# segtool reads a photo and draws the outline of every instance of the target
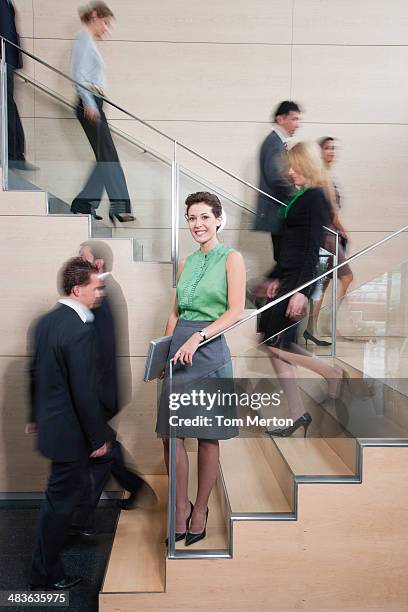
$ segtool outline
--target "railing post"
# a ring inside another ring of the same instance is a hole
[[[8,185],[8,126],[7,103],[7,74],[6,51],[6,46],[4,38],[1,37],[0,43],[1,45],[0,80],[0,98],[1,110],[0,108],[1,115],[0,119],[1,131],[1,156],[2,178],[2,189],[7,191]]]
[[[334,270],[332,280],[332,341],[331,356],[336,358],[336,347],[337,325],[337,270]],[[339,236],[340,234],[336,233],[335,238],[335,250],[334,254],[333,267],[336,267],[338,263]]]
[[[168,495],[168,519],[167,523],[168,543],[168,558],[175,558],[175,544],[176,498],[176,453],[177,451],[176,438],[173,433],[172,428],[169,423],[169,472]],[[170,359],[169,366],[169,374],[168,383],[164,382],[164,385],[169,384],[169,396],[172,392],[173,384],[173,364]],[[164,386],[164,391],[166,395],[166,389]]]
[[[174,141],[172,168],[172,219],[171,242],[171,260],[173,264],[173,287],[176,287],[177,281],[177,276],[179,252],[179,169],[177,157],[178,150],[177,149],[177,141]]]

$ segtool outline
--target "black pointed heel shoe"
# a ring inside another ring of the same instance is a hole
[[[287,428],[278,429],[264,432],[268,435],[272,437],[289,437],[293,435],[300,427],[304,427],[304,436],[306,439],[307,431],[312,421],[312,418],[310,414],[306,412],[293,423],[293,425]]]
[[[186,520],[186,530],[183,532],[175,532],[175,542],[180,541],[185,539],[186,535],[188,532],[189,523],[194,509],[194,506],[190,500],[190,512]],[[168,545],[168,537],[166,540],[166,545]]]
[[[84,211],[73,204],[70,209],[71,213],[74,214],[91,214],[92,217],[96,220],[101,220],[104,218],[96,214],[95,209],[90,210],[92,211],[84,212]]]
[[[131,222],[137,220],[134,216],[129,213],[118,214],[114,214],[110,213],[109,217],[113,225],[116,226],[116,220],[117,220],[121,223]]]
[[[206,528],[208,519],[208,515],[209,511],[207,507],[205,522],[204,528],[202,532],[196,533],[195,533],[188,531],[187,532],[185,540],[185,546],[188,546],[194,544],[199,541],[205,538],[206,536]]]
[[[317,338],[313,335],[307,330],[303,331],[303,336],[306,341],[306,347],[309,340],[318,346],[331,346],[331,342],[330,342],[323,340]]]

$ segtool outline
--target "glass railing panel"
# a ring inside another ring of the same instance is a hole
[[[364,338],[398,335],[405,333],[399,322],[404,318],[404,301],[401,297],[404,289],[404,284],[401,280],[401,270],[405,268],[401,263],[408,245],[408,234],[404,232],[350,262],[350,266],[353,276],[353,280],[347,292],[345,299],[340,301],[337,314],[338,348],[338,355],[341,356],[341,342],[343,336],[364,340]],[[373,234],[369,233],[373,244],[377,237],[377,233]],[[339,297],[342,298],[342,286],[339,282]],[[353,236],[353,241],[358,237]]]
[[[408,364],[406,298],[408,283],[408,266],[405,262],[390,270],[384,269],[397,253],[401,256],[407,252],[407,234],[403,233],[355,259],[350,264],[358,276],[366,274],[366,281],[336,301],[336,310],[347,305],[349,318],[354,319],[352,312],[360,311],[362,321],[367,324],[365,338],[337,336],[337,356],[316,354],[320,348],[304,342],[303,333],[307,328],[310,314],[291,324],[284,333],[296,330],[296,341],[289,346],[279,345],[280,333],[266,341],[259,329],[256,315],[224,334],[232,358],[226,355],[224,361],[182,387],[181,392],[202,394],[204,404],[195,407],[194,415],[202,418],[199,425],[210,432],[214,422],[236,427],[238,431],[226,433],[232,438],[221,443],[221,463],[232,511],[248,516],[259,515],[290,514],[294,512],[293,490],[279,466],[280,457],[295,474],[326,478],[355,478],[357,474],[355,439],[408,442]],[[280,498],[272,477],[262,478],[267,472],[261,461],[276,462],[279,480]],[[324,303],[318,317],[332,319],[332,303]],[[235,404],[225,412],[224,402],[233,395]],[[268,317],[279,316],[276,303],[270,307]],[[193,422],[191,432],[182,432],[187,437],[195,437]],[[229,468],[233,464],[236,476],[231,478]],[[177,557],[180,553],[177,548],[172,553]],[[237,482],[236,473],[238,468],[240,476]],[[212,408],[210,396],[215,398]],[[173,433],[177,437],[177,425]]]

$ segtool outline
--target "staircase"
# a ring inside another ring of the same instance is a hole
[[[101,611],[174,610],[181,606],[200,612],[208,609],[237,611],[257,607],[280,611],[301,609],[319,612],[330,610],[406,610],[407,585],[404,577],[408,554],[406,537],[400,529],[407,519],[408,487],[405,476],[405,463],[408,457],[407,445],[365,444],[355,442],[357,469],[354,473],[324,441],[314,444],[308,440],[294,439],[278,445],[268,440],[248,440],[239,439],[223,444],[220,469],[224,482],[219,482],[213,497],[223,496],[222,502],[212,499],[210,513],[223,507],[229,538],[228,554],[217,551],[205,558],[198,549],[195,555],[178,559],[166,559],[164,543],[166,520],[164,504],[166,484],[163,478],[153,483],[162,500],[160,506],[149,514],[148,521],[144,510],[136,510],[120,518],[104,584],[99,597]],[[214,540],[220,534],[216,527],[217,518],[208,528]],[[306,448],[311,451],[307,463],[302,462]],[[398,505],[394,502],[398,489]]]
[[[406,577],[408,550],[404,527],[408,518],[408,486],[405,475],[408,456],[407,433],[407,391],[390,383],[383,385],[381,410],[374,413],[372,436],[366,437],[354,399],[346,398],[349,417],[346,428],[339,426],[336,412],[322,406],[307,383],[303,389],[304,401],[313,418],[312,433],[323,432],[320,437],[294,438],[242,437],[223,442],[217,483],[211,496],[207,538],[187,549],[179,542],[173,559],[166,554],[168,488],[159,443],[154,434],[156,386],[141,383],[148,338],[160,336],[172,297],[175,236],[183,212],[178,206],[171,208],[171,173],[175,166],[135,142],[138,152],[137,159],[128,159],[128,175],[136,168],[140,198],[136,225],[116,229],[83,216],[68,215],[68,205],[87,167],[83,160],[68,160],[75,171],[61,182],[61,164],[44,163],[32,177],[11,171],[9,178],[10,191],[0,193],[1,260],[4,281],[1,302],[5,322],[1,328],[3,349],[0,362],[4,390],[0,480],[1,490],[9,495],[42,491],[46,463],[32,451],[32,440],[23,435],[27,392],[22,384],[27,367],[26,330],[34,317],[53,306],[56,296],[55,279],[60,263],[77,252],[79,244],[90,237],[108,239],[114,256],[114,276],[124,290],[129,319],[128,344],[122,339],[119,348],[119,363],[130,362],[133,380],[133,399],[121,415],[119,434],[157,495],[158,505],[121,513],[99,601],[101,611],[171,611],[182,609],[203,612],[209,609],[238,612],[254,608],[279,611],[308,610],[312,612],[376,610],[407,610],[408,592]],[[252,208],[221,188],[217,187],[230,221],[224,240],[243,252],[252,276],[269,267],[269,238],[251,233]],[[272,377],[268,358],[258,355],[255,318],[229,337],[235,367],[243,376]],[[358,271],[362,287],[367,280],[395,269],[407,247],[404,235],[378,249],[376,257],[370,255]],[[366,379],[366,354],[373,348],[372,338],[361,346],[357,360],[354,345],[344,341],[338,359],[354,379]],[[186,192],[214,186],[187,169],[178,167],[178,203]],[[186,230],[178,231],[180,252],[188,252]],[[406,331],[401,319],[392,328],[397,342]],[[393,311],[391,301],[386,303],[385,334]],[[196,465],[196,449],[192,442],[189,447],[190,465]],[[163,182],[157,187],[158,166],[165,170]],[[196,488],[196,471],[192,469],[189,487]],[[395,288],[395,274],[391,276],[390,296]],[[404,377],[403,360],[397,374]],[[360,299],[358,309],[364,316],[364,306]],[[43,87],[40,95],[51,96]]]

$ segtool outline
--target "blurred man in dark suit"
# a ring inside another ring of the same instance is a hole
[[[108,453],[109,447],[105,416],[99,401],[97,389],[97,354],[96,337],[91,309],[99,303],[102,297],[103,289],[96,267],[80,258],[73,258],[63,266],[61,277],[63,291],[66,297],[60,300],[58,306],[41,318],[35,328],[31,372],[32,413],[30,421],[36,423],[38,434],[38,446],[41,453],[51,461],[49,481],[40,513],[37,538],[30,575],[30,584],[32,589],[68,589],[78,583],[82,578],[66,576],[60,557],[66,535],[88,478],[90,458],[102,457]],[[89,500],[88,508],[83,508],[88,513],[92,512],[93,501]]]
[[[293,184],[287,175],[286,160],[288,139],[294,136],[300,122],[300,107],[294,101],[284,101],[279,104],[274,113],[274,129],[263,142],[260,152],[260,174],[259,189],[280,201],[286,203],[294,190]],[[278,261],[282,228],[282,220],[279,214],[280,204],[262,194],[259,194],[255,230],[262,231],[267,231],[271,233],[273,248],[273,255],[276,262]]]
[[[98,389],[99,399],[104,410],[107,422],[113,418],[130,399],[131,395],[130,390],[130,371],[122,378],[122,388],[119,389],[117,365],[117,338],[118,316],[127,317],[122,304],[121,313],[117,313],[113,304],[117,298],[120,288],[114,285],[114,281],[111,273],[112,254],[109,248],[105,243],[98,241],[90,241],[82,244],[79,253],[82,258],[96,266],[104,283],[104,296],[98,307],[93,310],[97,341],[98,352],[97,363]],[[126,465],[122,447],[113,432],[112,447],[110,453],[105,457],[91,461],[91,469],[93,485],[97,496],[103,491],[99,489],[105,482],[105,469],[104,464],[111,459],[110,467],[112,475],[121,487],[131,495],[119,502],[120,509],[129,510],[136,505],[139,495],[146,492],[151,499],[153,493],[143,479]],[[128,358],[124,356],[122,361]],[[123,389],[123,385],[128,388]]]
[[[17,162],[17,167],[21,169],[26,169],[25,154],[25,140],[23,128],[17,107],[14,98],[14,73],[16,69],[22,68],[22,53],[15,47],[6,43],[7,81],[7,102],[8,124],[8,158],[13,162]],[[16,28],[15,17],[15,11],[12,0],[0,0],[0,35],[19,46],[20,44],[19,35]]]

